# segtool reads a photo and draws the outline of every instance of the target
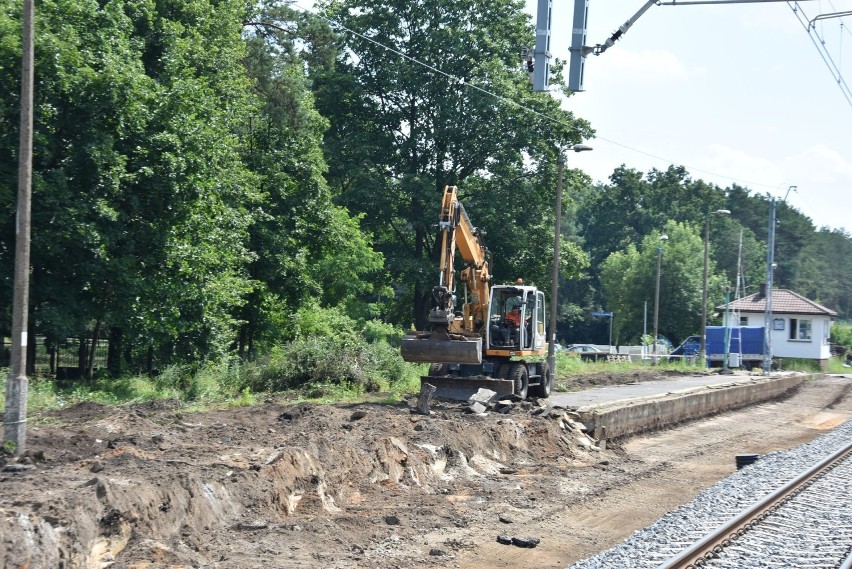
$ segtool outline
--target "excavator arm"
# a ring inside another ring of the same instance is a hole
[[[432,332],[420,332],[404,337],[401,351],[403,358],[408,362],[480,363],[482,358],[482,335],[486,324],[490,290],[489,253],[483,242],[481,233],[471,222],[458,198],[456,186],[445,186],[439,213],[439,233],[438,238],[440,249],[438,284],[432,289],[432,306],[429,316]],[[465,286],[465,299],[461,316],[456,315],[455,259],[457,250],[464,264],[460,272],[460,279]]]
[[[460,333],[479,331],[486,319],[490,280],[488,252],[483,242],[481,233],[471,222],[462,204],[458,200],[456,186],[447,186],[444,191],[439,217],[439,240],[441,249],[439,264],[439,283],[433,290],[433,307],[430,313],[430,322],[435,326],[440,327],[446,325],[449,331]],[[467,288],[462,321],[458,323],[455,314],[455,265],[456,251],[458,251],[465,265],[460,274],[460,279]]]

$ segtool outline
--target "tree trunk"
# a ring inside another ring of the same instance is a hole
[[[414,288],[414,306],[415,328],[418,330],[426,330],[428,325],[428,313],[430,309],[431,285],[428,290],[424,290],[424,286],[418,279]],[[425,244],[425,236],[421,229],[415,229],[415,258],[418,259],[424,254]]]
[[[81,334],[79,339],[78,356],[78,371],[79,377],[84,377],[87,367],[87,357],[88,355],[87,342],[84,336]]]
[[[115,378],[119,377],[121,373],[121,348],[123,332],[122,327],[112,326],[109,333],[109,341],[107,359],[107,369],[110,377]]]
[[[244,359],[244,353],[246,342],[246,337],[247,333],[248,323],[245,323],[240,326],[237,344],[237,352],[238,356],[241,360]]]
[[[28,337],[28,341],[26,355],[27,364],[25,373],[31,377],[35,374],[36,352],[37,347],[34,329],[30,329],[27,333]],[[32,318],[29,322],[33,322]]]
[[[249,321],[248,336],[248,359],[250,360],[254,358],[254,334],[256,330],[256,322],[254,318]]]
[[[101,323],[100,318],[96,322],[92,335],[92,340],[90,349],[90,353],[87,364],[86,371],[86,378],[91,380],[93,373],[93,368]]]
[[[138,372],[139,368],[138,364],[134,364],[133,359],[132,343],[128,341],[124,347],[123,354],[125,363],[129,369],[133,370],[134,373]]]

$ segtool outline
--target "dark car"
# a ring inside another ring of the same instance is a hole
[[[700,352],[701,342],[701,336],[689,336],[676,348],[670,353],[669,360],[676,360],[692,356],[696,356]]]

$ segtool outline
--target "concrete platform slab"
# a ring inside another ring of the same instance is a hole
[[[614,438],[653,429],[779,397],[807,380],[822,376],[823,374],[774,373],[768,376],[728,375],[705,375],[598,388],[579,392],[553,394],[550,399],[553,404],[574,409],[591,434],[597,439]]]

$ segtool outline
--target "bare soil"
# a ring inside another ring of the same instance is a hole
[[[852,417],[852,379],[832,377],[809,382],[785,399],[619,441],[609,441],[604,450],[591,445],[567,410],[529,402],[519,403],[508,413],[469,414],[461,404],[438,403],[429,417],[412,412],[417,398],[400,404],[294,405],[281,395],[255,406],[189,414],[173,401],[118,407],[85,404],[30,418],[27,455],[19,461],[0,457],[0,558],[5,568],[158,568],[411,567],[562,567],[621,541],[635,529],[647,525],[735,470],[734,454],[749,452],[764,453],[800,445]],[[654,372],[582,379],[589,385],[658,379]],[[516,538],[514,544],[500,544],[497,537]]]

